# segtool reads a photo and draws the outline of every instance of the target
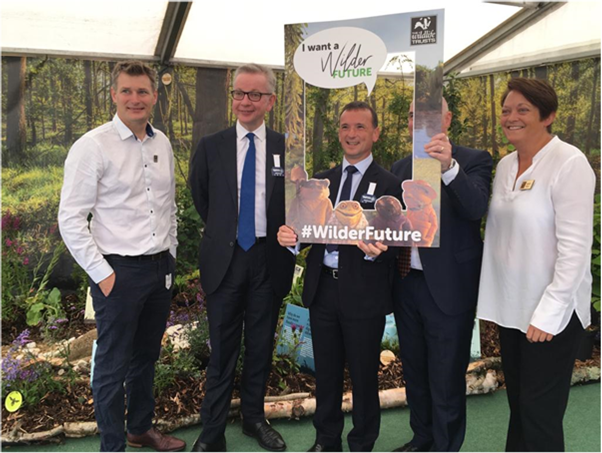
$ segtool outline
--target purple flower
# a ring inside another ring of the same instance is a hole
[[[58,327],[56,325],[52,325],[48,327],[50,330],[56,330]]]
[[[300,334],[302,332],[303,332],[304,327],[301,325],[298,326]]]
[[[20,226],[21,222],[21,219],[19,217],[15,217],[13,220],[13,228],[14,230],[18,230]]]
[[[27,266],[29,263],[29,258],[27,257],[25,257],[22,262],[23,264],[23,265]]]
[[[5,242],[5,243],[7,247],[11,247],[13,245],[13,241],[11,241],[11,240],[7,238]]]
[[[22,246],[18,246],[16,250],[16,252],[19,256],[20,255],[22,254],[24,250]]]
[[[29,339],[30,333],[29,329],[24,329],[12,343],[15,347],[16,348],[17,348],[21,347],[30,342],[31,342]]]
[[[10,210],[7,210],[5,215],[2,216],[1,225],[3,230],[5,230],[9,225],[11,219],[11,215]]]
[[[291,328],[293,332],[295,332],[297,328],[297,325],[294,323],[292,323]]]
[[[60,324],[68,322],[68,319],[64,318],[58,318],[60,319],[56,319],[55,322],[56,323]]]

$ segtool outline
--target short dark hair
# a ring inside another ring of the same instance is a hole
[[[339,121],[342,115],[345,111],[352,110],[369,110],[372,116],[372,124],[374,128],[378,128],[378,119],[377,115],[375,111],[368,103],[361,101],[354,101],[349,103],[344,106],[339,117]]]
[[[511,91],[515,91],[521,94],[533,105],[537,108],[539,112],[540,120],[547,119],[551,114],[556,112],[558,108],[558,97],[553,87],[546,81],[541,79],[516,77],[509,80],[507,85],[507,89],[500,100],[502,107],[508,95]],[[548,132],[551,132],[551,124],[547,128]]]
[[[118,62],[113,69],[111,77],[112,79],[112,85],[113,89],[117,89],[117,80],[120,74],[124,73],[131,76],[141,76],[145,75],[149,77],[153,90],[157,90],[157,76],[156,71],[143,62],[138,60],[128,60],[126,61]]]

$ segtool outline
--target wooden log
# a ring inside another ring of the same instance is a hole
[[[64,428],[64,433],[66,437],[73,438],[79,438],[94,435],[98,433],[98,428],[96,422],[67,422],[63,424]]]

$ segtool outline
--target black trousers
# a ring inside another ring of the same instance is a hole
[[[218,290],[207,296],[207,310],[210,334],[211,352],[205,385],[206,393],[201,409],[203,428],[200,439],[204,443],[214,443],[221,439],[224,434],[232,395],[236,366],[240,352],[244,324],[244,357],[241,387],[241,413],[246,422],[255,423],[265,420],[264,403],[266,383],[270,372],[274,340],[274,335],[282,300],[275,295],[267,272],[265,243],[258,243],[246,252],[237,245],[229,268]]]
[[[577,352],[584,330],[577,316],[574,313],[567,327],[549,342],[529,343],[524,333],[517,329],[499,327],[502,362],[510,410],[510,419],[506,447],[506,451],[564,451],[563,419],[568,401],[572,373]]]
[[[113,268],[116,276],[115,285],[109,296],[105,297],[98,285],[90,281],[98,335],[92,386],[93,391],[95,415],[101,435],[100,451],[125,451],[124,420],[124,384],[127,397],[127,431],[134,434],[141,434],[151,429],[154,412],[153,382],[156,361],[159,357],[162,339],[170,309],[173,282],[167,289],[165,280],[170,273],[172,283],[175,276],[175,259],[168,253],[158,261],[140,261],[111,255],[106,258]]]
[[[380,406],[378,394],[378,372],[380,356],[380,346],[385,324],[385,317],[357,319],[357,313],[352,319],[345,312],[345,300],[340,300],[337,281],[331,276],[322,273],[314,302],[310,308],[310,321],[316,370],[316,395],[317,405],[313,423],[317,431],[316,442],[329,447],[340,445],[344,424],[344,415],[341,408],[342,402],[345,360],[347,361],[353,388],[353,428],[348,435],[349,451],[371,451],[379,434],[380,426]]]
[[[443,313],[432,298],[422,271],[413,270],[403,279],[396,275],[394,283],[394,312],[399,336],[400,352],[406,386],[406,392],[410,414],[410,423],[413,433],[412,444],[423,451],[459,451],[464,440],[466,427],[466,386],[465,375],[470,358],[470,347],[475,314],[473,310],[453,316]]]

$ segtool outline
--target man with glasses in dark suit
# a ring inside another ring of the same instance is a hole
[[[189,180],[195,205],[206,226],[200,246],[199,264],[201,283],[207,297],[207,309],[212,350],[207,372],[206,393],[201,410],[203,429],[191,451],[226,451],[225,430],[243,331],[245,348],[241,389],[241,411],[243,419],[243,433],[256,438],[262,448],[272,451],[285,451],[286,443],[265,419],[264,406],[265,387],[270,370],[275,330],[283,297],[289,292],[295,263],[294,256],[277,244],[276,233],[285,220],[284,189],[284,136],[266,128],[263,117],[274,107],[276,82],[273,71],[260,65],[250,64],[239,67],[235,72],[232,109],[238,120],[235,126],[201,139],[192,161]]]

